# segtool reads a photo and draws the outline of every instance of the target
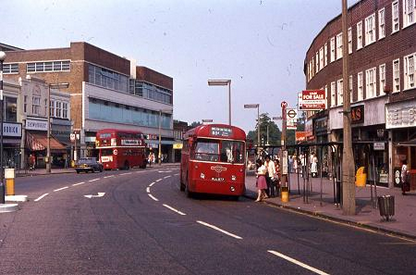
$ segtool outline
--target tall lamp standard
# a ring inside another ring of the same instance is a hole
[[[260,146],[260,119],[259,108],[259,104],[246,104],[245,103],[244,108],[247,109],[257,108],[257,120],[258,124],[257,134],[257,150],[259,150]]]
[[[3,63],[6,57],[6,56],[5,52],[1,51],[0,52],[0,114],[0,135],[1,133],[0,142],[0,166],[1,164],[0,173],[0,203],[4,204],[5,202],[5,191],[4,176],[3,155],[3,107],[4,109],[3,102]]]
[[[231,125],[231,79],[209,79],[208,81],[208,85],[211,86],[227,86],[228,84],[229,90],[229,125]]]
[[[67,88],[69,87],[69,83],[51,83],[49,84],[48,85],[48,112],[47,116],[48,120],[47,139],[47,154],[46,171],[47,173],[51,173],[51,147],[50,143],[51,143],[51,97],[51,89],[56,89]]]

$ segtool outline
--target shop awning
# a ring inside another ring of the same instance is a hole
[[[29,149],[33,151],[42,151],[47,149],[48,143],[47,134],[45,133],[40,133],[26,132],[26,144]],[[52,136],[51,135],[50,142],[50,149],[53,150],[67,150],[66,146],[61,143],[56,139]]]

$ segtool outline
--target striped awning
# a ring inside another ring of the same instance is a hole
[[[46,133],[35,133],[27,131],[26,134],[26,146],[32,151],[41,151],[46,150],[48,145],[48,141]],[[51,150],[67,150],[66,146],[61,143],[56,139],[52,136],[50,138],[50,146]]]

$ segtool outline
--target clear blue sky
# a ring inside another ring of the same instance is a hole
[[[260,112],[267,112],[272,116],[281,115],[280,102],[284,100],[291,106],[295,106],[298,92],[305,88],[305,78],[303,72],[303,63],[305,54],[313,39],[329,20],[341,13],[341,0],[226,0],[210,1],[206,0],[160,1],[131,0],[127,1],[93,0],[50,1],[46,0],[15,0],[11,1],[1,0],[0,18],[2,18],[0,32],[1,42],[26,49],[61,47],[68,47],[71,41],[85,41],[121,56],[137,58],[138,64],[149,67],[174,78],[174,118],[190,122],[212,119],[216,122],[228,123],[228,87],[208,87],[207,78],[232,78],[232,123],[246,130],[253,130],[257,114],[255,109],[243,109],[245,103],[260,103]]]

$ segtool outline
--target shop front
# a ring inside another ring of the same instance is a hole
[[[33,162],[31,159],[34,159],[34,168],[46,168],[46,162],[45,164],[47,154],[48,142],[47,129],[48,131],[48,122],[46,119],[36,118],[27,118],[25,124],[25,145],[26,167],[29,167],[29,163]],[[65,163],[56,160],[63,160],[63,155],[67,153],[67,147],[58,140],[52,135],[50,137],[50,144],[52,167],[64,167]]]
[[[386,127],[391,133],[390,137],[392,141],[392,161],[393,171],[395,172],[394,183],[394,187],[401,187],[401,182],[400,177],[396,174],[400,173],[402,164],[406,161],[410,170],[411,176],[411,189],[416,191],[416,99],[403,102],[391,103],[386,106]]]
[[[12,168],[21,169],[20,164],[21,153],[20,148],[21,141],[22,135],[22,125],[19,123],[14,123],[4,122],[3,125],[3,167],[8,167]]]

